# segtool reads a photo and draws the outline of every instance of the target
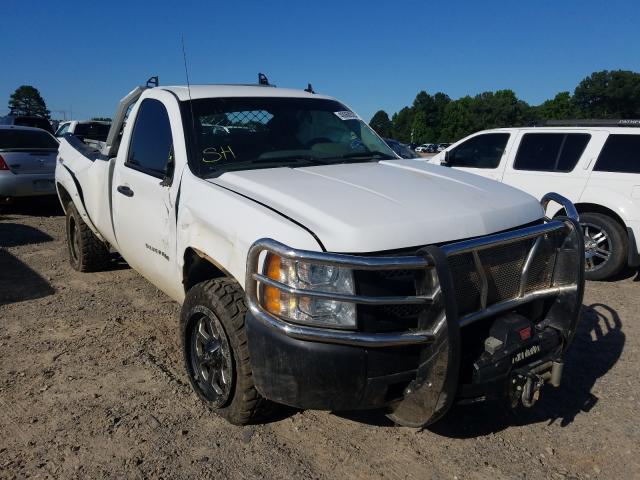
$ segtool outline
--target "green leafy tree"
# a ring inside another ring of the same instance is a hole
[[[589,77],[583,79],[575,89],[573,99],[576,106],[585,117],[598,118],[620,118],[625,119],[640,118],[640,73],[620,70],[612,71],[606,70],[592,73]]]
[[[392,134],[393,138],[403,142],[410,142],[413,123],[414,112],[412,108],[408,107],[405,107],[391,117],[393,125]]]
[[[434,131],[434,141],[446,141],[446,139],[442,138],[441,132],[443,125],[443,117],[446,106],[452,101],[449,96],[441,92],[436,92],[433,97],[435,109],[432,127]]]
[[[513,127],[529,125],[537,120],[579,118],[640,118],[640,73],[618,70],[595,72],[580,82],[572,95],[565,91],[537,106],[533,107],[518,98],[512,90],[505,89],[452,100],[445,94],[441,92],[431,95],[424,91],[418,93],[410,107],[404,107],[391,117],[391,131],[394,138],[407,142],[412,140],[417,143],[439,141],[454,141],[479,130],[502,127]]]
[[[577,118],[581,116],[579,110],[568,91],[564,91],[559,93],[552,99],[546,101],[536,108],[536,117],[541,120],[556,119],[564,119]]]
[[[383,110],[379,110],[374,114],[369,123],[370,127],[374,129],[379,135],[386,138],[392,136],[392,129],[393,125],[387,113]]]
[[[417,111],[414,116],[412,125],[413,137],[413,141],[418,144],[430,142],[435,138],[434,132],[429,123],[427,118],[427,114],[423,111]]]
[[[111,118],[107,117],[94,117],[90,120],[95,121],[100,121],[111,122],[112,120]]]
[[[525,125],[531,123],[534,118],[534,113],[527,103],[518,99],[514,92],[510,90],[499,90],[495,92],[484,92],[473,97],[467,96],[447,104],[443,117],[440,138],[445,141],[454,141],[477,131],[484,129]]]
[[[472,113],[473,97],[466,96],[451,102],[445,108],[442,120],[442,126],[440,132],[440,139],[444,141],[448,141],[452,142],[463,137],[469,133],[465,132],[473,132],[476,127],[476,123],[472,117]]]
[[[28,85],[22,85],[11,95],[8,106],[11,114],[17,115],[39,116],[50,120],[50,112],[47,108],[44,100],[37,89],[35,87]]]

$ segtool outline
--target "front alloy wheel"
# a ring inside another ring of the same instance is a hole
[[[224,405],[228,399],[231,390],[233,374],[233,365],[228,340],[220,322],[212,311],[203,306],[199,306],[194,309],[194,316],[189,323],[192,327],[189,334],[191,347],[190,352],[191,370],[203,394],[210,403],[211,407],[215,409]]]
[[[255,388],[244,322],[247,311],[244,300],[244,291],[235,280],[228,278],[219,278],[205,281],[193,286],[187,293],[181,312],[181,336],[185,365],[190,383],[197,394],[209,408],[233,424],[244,425],[255,421],[263,411],[263,407],[267,405]]]

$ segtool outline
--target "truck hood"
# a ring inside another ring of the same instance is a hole
[[[369,163],[343,164],[297,168],[279,168],[229,172],[209,181],[250,198],[282,213],[314,232],[328,251],[350,253],[374,252],[446,242],[494,233],[538,220],[543,216],[543,210],[535,198],[519,190],[480,176],[429,164],[421,160],[395,160]]]

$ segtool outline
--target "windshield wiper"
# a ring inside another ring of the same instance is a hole
[[[214,169],[204,176],[207,178],[216,177],[226,172],[242,170],[249,170],[267,168],[287,167],[292,165],[299,166],[308,166],[323,165],[327,164],[318,157],[310,155],[287,155],[289,156],[273,157],[264,160],[256,159],[240,162],[236,162],[222,163],[218,165],[213,165]]]

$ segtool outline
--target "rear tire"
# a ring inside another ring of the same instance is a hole
[[[253,379],[244,321],[246,310],[243,290],[234,280],[226,278],[220,278],[202,282],[191,288],[188,292],[181,311],[181,335],[185,365],[190,382],[199,397],[209,408],[232,424],[241,425],[252,423],[263,413],[266,403],[256,390]]]
[[[614,219],[606,215],[598,213],[587,212],[580,214],[580,223],[583,229],[585,242],[585,278],[589,280],[605,280],[619,273],[627,263],[628,247],[628,238],[625,229]]]
[[[90,272],[102,270],[109,264],[109,249],[91,230],[82,219],[74,204],[71,202],[67,205],[66,212],[66,233],[70,264],[76,270],[82,272]]]

